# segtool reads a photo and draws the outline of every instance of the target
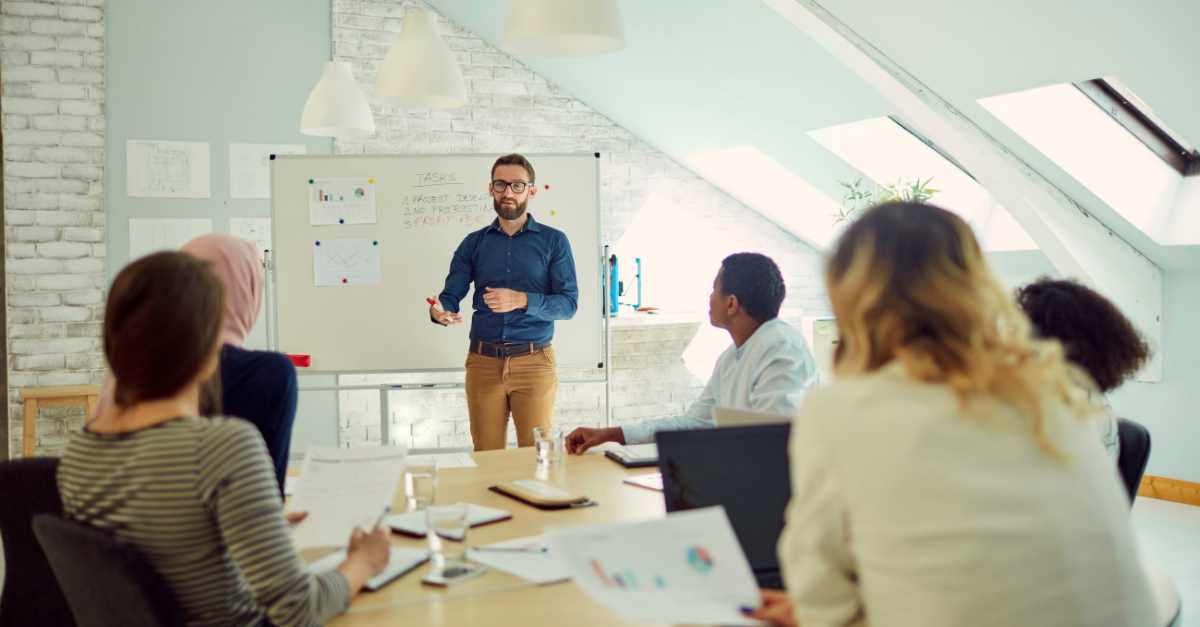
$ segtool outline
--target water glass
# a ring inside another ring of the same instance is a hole
[[[415,511],[424,509],[435,503],[437,491],[437,465],[435,460],[426,458],[410,458],[405,461],[404,477],[403,475],[408,511]]]
[[[561,465],[564,461],[566,452],[565,443],[565,431],[560,427],[534,427],[535,444],[539,467],[547,467]]]
[[[469,508],[464,502],[441,506],[430,506],[425,509],[427,528],[426,537],[428,542],[434,572],[442,572],[464,565],[469,530],[468,519]]]

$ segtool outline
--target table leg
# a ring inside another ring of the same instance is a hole
[[[36,430],[36,423],[38,403],[38,399],[34,398],[24,400],[23,434],[22,451],[22,457],[28,459],[34,457],[34,445]]]

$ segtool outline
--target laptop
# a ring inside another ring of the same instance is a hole
[[[776,545],[784,525],[784,513],[791,495],[788,450],[790,423],[766,425],[678,431],[661,431],[656,434],[666,509],[670,512],[720,505],[724,508],[761,588],[783,589],[776,552]]]
[[[715,425],[720,428],[727,427],[761,425],[768,424],[791,423],[792,417],[783,415],[717,406],[713,408]]]

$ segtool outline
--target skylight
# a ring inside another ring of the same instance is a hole
[[[1161,244],[1200,244],[1200,229],[1195,228],[1196,214],[1200,212],[1200,177],[1185,177],[1073,84],[1062,84],[980,99],[980,104],[1128,221]]]
[[[694,170],[725,191],[797,237],[820,249],[828,249],[838,232],[832,223],[832,216],[840,208],[839,204],[751,145],[742,145],[731,148],[700,154],[686,159],[687,164]]]
[[[890,118],[882,117],[809,132],[809,136],[877,183],[890,184],[900,181],[904,183],[933,178],[931,187],[940,191],[933,196],[931,203],[956,213],[971,224],[986,251],[1036,250],[1038,246],[985,188],[953,163]]]

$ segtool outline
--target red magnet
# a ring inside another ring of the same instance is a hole
[[[545,189],[547,190],[551,187],[548,185],[549,184],[545,185]]]
[[[347,279],[343,279],[343,283],[347,283],[348,280]]]

